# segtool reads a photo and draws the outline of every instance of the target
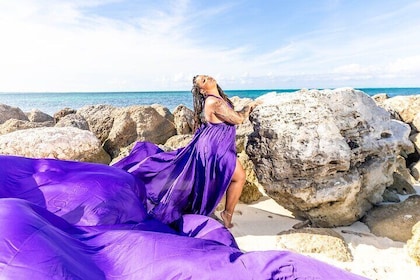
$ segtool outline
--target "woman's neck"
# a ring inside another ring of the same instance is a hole
[[[211,90],[206,92],[206,95],[210,95],[219,96],[220,98],[220,95],[217,89],[215,90]]]

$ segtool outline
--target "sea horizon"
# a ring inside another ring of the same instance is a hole
[[[192,96],[190,90],[162,90],[160,91],[82,91],[76,92],[72,91],[54,92],[56,91],[42,92],[0,92],[0,103],[19,108],[26,113],[36,109],[51,115],[65,108],[70,108],[76,110],[88,105],[98,105],[102,104],[111,105],[117,107],[124,107],[134,105],[146,105],[159,104],[167,108],[172,112],[180,104],[192,109]],[[353,88],[362,91],[371,96],[382,93],[386,94],[390,97],[401,95],[415,95],[420,94],[420,87],[387,87],[373,88]],[[260,89],[224,90],[229,97],[237,96],[241,98],[249,98],[254,99],[265,94],[274,92],[280,94],[282,93],[295,92],[303,88],[296,89]],[[319,88],[323,90],[328,88]]]

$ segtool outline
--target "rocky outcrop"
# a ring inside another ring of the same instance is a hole
[[[114,119],[112,128],[108,136],[103,145],[105,150],[113,157],[117,157],[121,149],[136,141],[147,141],[159,144],[163,144],[172,136],[176,134],[176,131],[173,123],[164,117],[151,106],[139,106],[141,105],[121,108],[113,112]]]
[[[406,124],[392,119],[387,111],[377,106],[372,98],[360,91],[349,89],[338,89],[334,90],[302,90],[296,93],[268,94],[260,98],[264,103],[256,108],[251,116],[254,132],[249,136],[246,151],[254,163],[258,180],[263,186],[269,196],[296,215],[310,220],[313,224],[323,227],[330,227],[350,224],[356,221],[376,204],[382,201],[382,194],[387,186],[392,185],[396,159],[401,151],[413,151],[413,144],[409,141],[410,127]]]
[[[0,124],[4,123],[5,122],[10,119],[15,119],[20,120],[29,121],[27,116],[26,115],[20,108],[18,108],[3,104],[0,104]]]
[[[369,211],[363,219],[374,235],[387,237],[393,240],[405,242],[412,237],[412,229],[414,225],[420,221],[420,195],[412,195],[403,202],[395,204],[387,204],[378,206]]]
[[[417,115],[420,111],[420,95],[412,95],[410,96],[397,96],[378,101],[378,105],[382,107],[391,112],[395,112],[402,121],[413,126],[413,122]]]
[[[54,158],[64,160],[71,160],[93,162],[108,164],[110,161],[110,157],[102,148],[100,141],[90,131],[82,130],[72,127],[45,127],[41,128],[35,128],[17,131],[0,136],[0,154],[12,155],[16,155],[34,158]]]

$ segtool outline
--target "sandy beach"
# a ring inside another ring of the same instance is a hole
[[[420,267],[416,266],[415,262],[408,256],[405,243],[394,241],[388,238],[380,237],[371,234],[369,229],[363,222],[357,222],[349,226],[335,228],[333,229],[343,236],[349,247],[354,258],[352,262],[340,262],[320,254],[310,254],[310,256],[336,266],[371,279],[380,280],[403,279],[420,279]],[[265,194],[258,202],[249,205],[241,203],[237,206],[233,222],[234,226],[231,230],[239,246],[243,251],[274,250],[280,249],[277,244],[277,233],[283,231],[292,229],[292,226],[302,221],[293,217],[292,213],[281,206]],[[415,186],[417,194],[420,194],[420,185]],[[400,196],[401,200],[405,200],[408,196]]]

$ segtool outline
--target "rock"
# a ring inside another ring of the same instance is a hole
[[[58,127],[75,127],[84,130],[89,130],[89,125],[88,123],[81,115],[77,114],[69,114],[59,119],[55,126]]]
[[[389,98],[378,103],[382,107],[391,112],[396,112],[403,122],[411,125],[415,117],[420,111],[420,95],[413,95],[409,96],[397,96]]]
[[[22,130],[26,129],[44,127],[50,127],[54,126],[54,122],[52,121],[42,122],[33,122],[22,120],[12,119],[8,120],[2,124],[0,124],[0,135],[1,135],[13,132],[18,130]]]
[[[108,137],[112,128],[114,120],[114,113],[117,109],[116,107],[109,105],[92,105],[88,106],[85,106],[77,110],[77,114],[81,115],[87,122],[89,127],[89,130],[94,133],[99,140],[103,143]]]
[[[420,222],[418,222],[413,226],[412,231],[412,237],[407,242],[407,250],[410,257],[415,261],[418,266],[420,266]]]
[[[368,212],[362,221],[368,226],[372,233],[378,236],[387,237],[395,241],[407,242],[412,236],[412,229],[414,225],[420,221],[420,195],[412,195],[403,202],[396,204],[379,205]]]
[[[0,124],[2,124],[8,120],[10,119],[14,119],[26,121],[29,121],[28,117],[25,114],[20,108],[12,107],[4,104],[0,104]]]
[[[239,153],[245,150],[246,144],[248,139],[248,135],[252,133],[253,131],[253,127],[248,117],[242,124],[236,125],[236,144],[237,152]],[[253,101],[252,99],[248,98],[240,98],[236,96],[235,96],[231,98],[230,98],[234,105],[234,110],[238,111],[242,110],[244,106],[248,105],[249,103]]]
[[[381,103],[390,97],[385,93],[380,93],[378,94],[377,94],[371,97],[375,102],[380,104]]]
[[[387,188],[396,192],[396,193],[401,195],[414,194],[416,193],[416,191],[412,185],[408,182],[407,181],[403,176],[398,173],[394,172],[393,175],[393,181],[392,185],[388,186]]]
[[[105,150],[113,157],[118,156],[120,149],[136,141],[148,141],[157,144],[163,144],[172,136],[176,134],[175,126],[171,121],[165,118],[160,114],[151,106],[142,106],[132,106],[118,109],[113,112],[114,120],[113,125],[108,137],[103,144]]]
[[[418,162],[416,163],[411,166],[410,167],[410,171],[414,179],[418,182],[420,181],[420,162]]]
[[[174,123],[174,116],[167,107],[162,106],[164,105],[158,104],[152,104],[151,107],[155,109],[162,117],[168,120],[173,123]]]
[[[319,254],[338,261],[347,262],[354,260],[350,250],[343,237],[338,233],[331,229],[325,228],[303,228],[301,229],[296,229],[280,232],[277,241],[277,248],[289,250],[303,254]]]
[[[68,108],[66,107],[55,113],[53,117],[54,118],[54,122],[56,123],[63,117],[70,114],[75,114],[77,111],[74,109]]]
[[[39,110],[35,109],[33,110],[27,114],[28,120],[31,122],[38,122],[43,123],[50,122],[54,122],[54,118],[51,116]]]
[[[420,133],[415,133],[410,136],[410,140],[413,142],[416,152],[420,154]]]
[[[173,115],[174,117],[174,122],[177,134],[191,134],[193,133],[194,121],[194,114],[192,110],[183,105],[180,105],[175,108]]]
[[[416,132],[420,132],[420,112],[418,112],[414,117],[412,122],[412,126],[415,131]]]
[[[248,136],[247,153],[254,163],[259,182],[264,188],[269,196],[298,217],[310,220],[312,224],[322,227],[331,227],[351,224],[359,219],[374,205],[382,201],[382,194],[387,186],[392,184],[396,160],[401,151],[413,149],[413,145],[408,138],[411,129],[408,125],[391,118],[389,113],[376,105],[372,98],[360,91],[352,89],[338,89],[334,90],[303,90],[293,93],[271,94],[257,98],[264,103],[256,107],[251,116],[254,132]]]
[[[397,156],[396,168],[395,172],[399,174],[402,178],[410,184],[413,185],[417,183],[417,181],[413,176],[411,173],[411,172],[410,168],[407,167],[407,163],[405,158],[399,155],[400,156]]]
[[[247,204],[254,202],[258,200],[263,196],[259,189],[261,187],[256,176],[254,171],[254,167],[252,162],[249,158],[245,151],[238,154],[238,158],[246,174],[246,181],[244,185],[243,190],[240,197],[240,201],[241,201]]]
[[[92,162],[103,163],[107,164],[111,161],[109,155],[102,149],[101,144],[94,134],[88,131],[72,127],[44,127],[40,128],[35,128],[17,131],[0,136],[0,154],[13,155],[35,158],[54,158],[64,160],[70,160]]]
[[[163,150],[174,150],[179,148],[184,147],[192,140],[193,135],[189,134],[185,134],[183,135],[175,135],[171,137],[165,142],[164,146],[168,148],[166,149]]]
[[[383,199],[383,202],[390,202],[397,203],[401,201],[398,195],[395,191],[390,190],[387,188],[382,195]]]

